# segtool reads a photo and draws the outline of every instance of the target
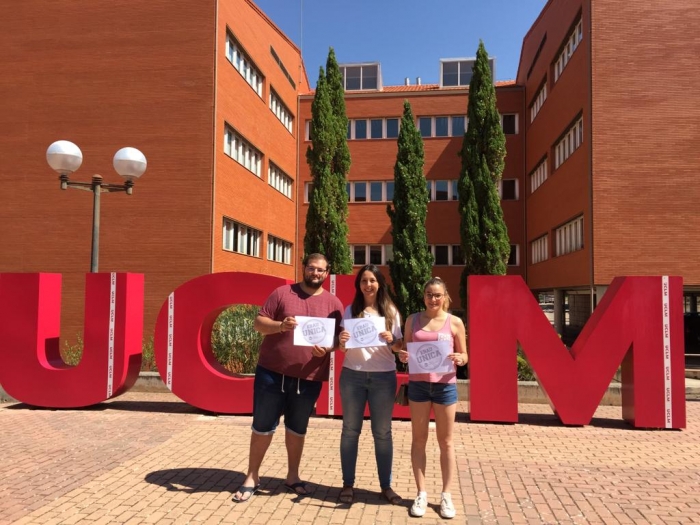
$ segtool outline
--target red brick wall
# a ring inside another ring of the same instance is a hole
[[[697,58],[700,54],[700,43],[694,21],[700,20],[700,4],[693,0],[661,0],[650,3],[622,3],[609,0],[600,0],[593,3],[593,118],[595,127],[593,136],[595,279],[598,284],[607,284],[615,275],[681,274],[686,285],[700,285],[700,245],[696,228],[700,221],[698,173],[698,118],[700,114],[700,93],[697,88]]]
[[[77,143],[84,153],[84,165],[73,178],[86,181],[99,172],[107,182],[121,182],[111,165],[113,154],[124,145],[140,148],[148,158],[148,169],[130,197],[120,193],[102,195],[100,270],[141,272],[146,274],[146,337],[150,335],[157,311],[173,289],[186,280],[209,271],[211,254],[210,232],[212,212],[213,56],[216,2],[174,3],[161,0],[108,2],[77,0],[68,3],[27,0],[15,3],[6,14],[0,39],[4,63],[0,94],[2,100],[0,146],[5,159],[0,168],[0,184],[3,193],[0,208],[0,272],[58,272],[64,275],[62,335],[72,339],[82,328],[84,274],[89,271],[92,197],[88,192],[59,191],[57,176],[46,163],[45,150],[54,140],[67,139]]]

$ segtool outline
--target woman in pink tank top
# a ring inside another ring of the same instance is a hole
[[[408,395],[411,415],[412,432],[411,458],[418,494],[410,510],[412,516],[424,516],[427,506],[427,495],[425,479],[426,463],[426,447],[429,434],[430,410],[434,411],[442,474],[442,490],[440,504],[440,515],[444,518],[454,518],[455,512],[450,493],[455,464],[455,457],[452,437],[456,412],[457,395],[456,382],[456,366],[467,364],[465,327],[460,319],[448,313],[450,298],[444,282],[437,276],[425,283],[424,292],[425,311],[408,316],[405,328],[405,343],[427,343],[413,344],[400,352],[400,360],[408,363],[410,355]]]

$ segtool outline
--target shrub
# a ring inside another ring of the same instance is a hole
[[[60,349],[60,354],[63,361],[67,364],[73,366],[77,365],[81,359],[83,351],[83,341],[81,335],[77,335],[75,344],[70,344],[68,340],[64,340],[63,348]]]
[[[535,381],[536,379],[530,364],[524,354],[522,348],[518,344],[517,357],[518,379],[520,381]]]
[[[154,339],[152,335],[148,340],[143,342],[142,348],[142,352],[141,371],[157,372],[158,370],[157,364],[155,359],[154,344]]]
[[[254,373],[258,359],[259,349],[263,339],[262,335],[253,329],[254,320],[258,313],[260,307],[252,305],[234,305],[221,313],[214,324],[211,337],[212,349],[217,361],[223,365],[229,371],[235,373]]]

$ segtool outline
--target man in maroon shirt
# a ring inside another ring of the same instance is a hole
[[[265,336],[261,348],[254,384],[253,418],[248,471],[246,478],[233,497],[234,502],[246,502],[259,489],[259,470],[281,416],[284,415],[285,429],[285,441],[288,457],[288,470],[284,487],[299,496],[304,496],[310,493],[298,473],[309,419],[320,393],[322,382],[328,380],[329,370],[329,353],[337,348],[337,340],[344,306],[335,296],[325,291],[321,286],[328,274],[329,267],[326,257],[320,254],[309,254],[304,261],[304,276],[301,282],[277,288],[267,299],[255,320],[254,329]],[[296,315],[312,317],[331,318],[336,319],[336,332],[334,338],[334,347],[328,348],[315,345],[311,347],[294,345],[293,332],[297,325]]]

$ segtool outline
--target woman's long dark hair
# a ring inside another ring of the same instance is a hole
[[[368,271],[374,275],[378,284],[376,307],[379,315],[385,318],[386,322],[386,329],[392,332],[394,317],[398,310],[388,295],[385,278],[376,265],[372,264],[367,264],[358,271],[355,282],[355,288],[356,292],[351,307],[351,311],[353,318],[362,317],[365,306],[364,297],[360,285],[363,274]]]

